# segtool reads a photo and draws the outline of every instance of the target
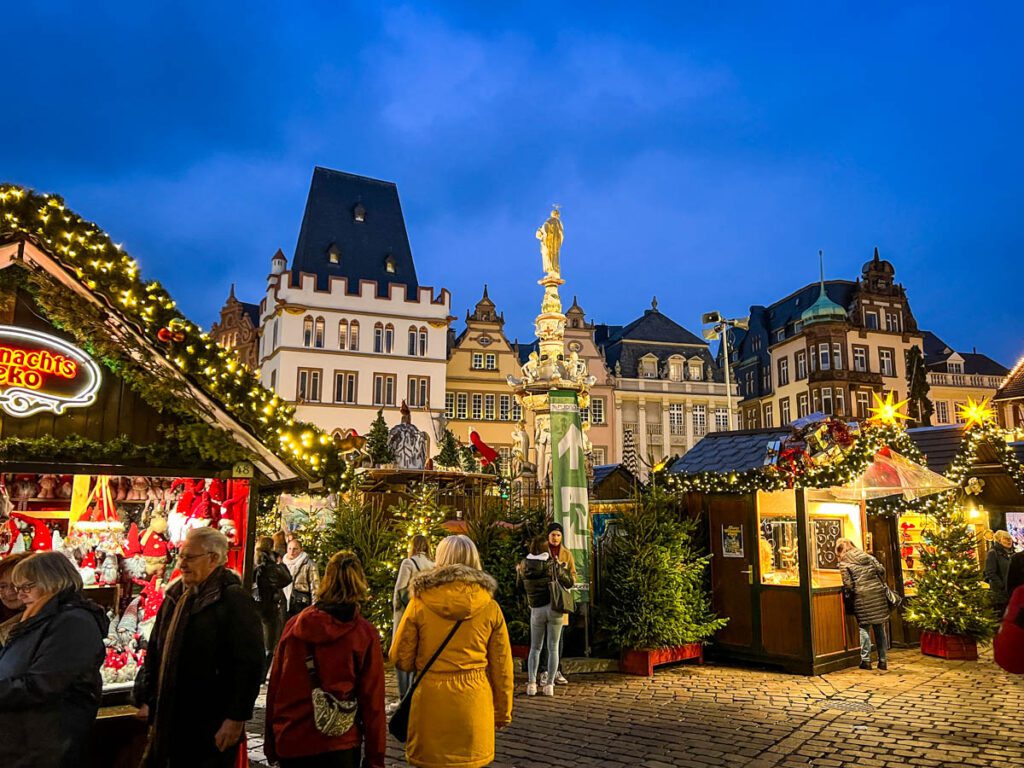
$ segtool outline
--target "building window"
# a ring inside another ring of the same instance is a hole
[[[445,413],[447,419],[455,419],[455,394],[449,391],[445,396]]]
[[[408,405],[411,407],[427,407],[429,404],[429,378],[410,376],[408,380]]]
[[[507,477],[511,477],[511,447],[507,446],[502,446],[497,449],[499,454],[500,466],[501,474]]]
[[[715,427],[716,431],[726,431],[729,429],[728,410],[720,407],[715,409],[714,417],[715,419]]]
[[[832,361],[834,370],[841,370],[843,367],[843,363],[842,344],[838,343],[833,343],[833,359]]]
[[[318,317],[315,322],[314,327],[314,333],[313,346],[316,348],[324,348],[325,344],[325,322],[323,317]]]
[[[791,420],[790,407],[790,402],[788,397],[780,399],[780,426],[785,426],[789,424]]]
[[[831,369],[830,354],[830,348],[828,343],[821,343],[819,346],[819,360],[820,370],[825,371]]]
[[[381,406],[395,406],[396,376],[392,374],[374,374],[374,405]]]
[[[308,316],[303,319],[303,346],[307,348],[312,347],[313,339],[313,317]]]
[[[472,361],[471,365],[472,369],[477,370],[482,370],[484,363],[484,358],[483,353],[479,352],[473,352],[472,355]]]
[[[414,327],[410,327],[408,331],[408,356],[416,356],[418,345],[418,330]]]
[[[745,424],[744,415],[741,409],[738,413],[738,430],[745,430]]]
[[[800,393],[797,397],[797,418],[803,418],[809,414],[808,396],[807,393]]]
[[[886,326],[886,330],[892,332],[900,332],[900,316],[898,312],[891,312],[887,311],[885,314]]]
[[[685,435],[685,412],[684,405],[679,403],[673,403],[669,405],[669,423],[671,435]]]
[[[834,413],[833,408],[832,387],[823,387],[821,391],[821,410],[827,415],[831,415]]]
[[[870,403],[869,391],[865,390],[859,390],[856,392],[857,412],[857,416],[861,418],[867,418],[869,414],[869,401]]]
[[[652,356],[648,356],[641,359],[640,364],[640,377],[645,378],[657,378],[658,374],[658,362],[656,357]]]
[[[681,381],[683,378],[683,363],[681,358],[672,357],[669,361],[669,379],[673,381]]]
[[[802,350],[795,354],[796,365],[796,376],[797,380],[802,380],[807,378],[806,352]]]
[[[339,350],[346,350],[348,343],[349,326],[347,320],[341,320],[339,323],[338,337],[339,341]]]
[[[604,447],[593,447],[592,462],[594,466],[603,466],[606,462],[606,452]]]
[[[383,353],[383,343],[384,333],[383,324],[378,322],[374,327],[374,344],[373,351],[378,354]]]
[[[426,357],[428,349],[428,335],[426,327],[420,327],[418,336],[419,350],[419,356]]]
[[[484,366],[486,370],[497,370],[496,354],[492,353],[487,353],[485,356],[485,366]]]
[[[762,392],[766,393],[771,391],[771,373],[770,366],[766,366],[762,372]]]
[[[774,423],[773,408],[772,404],[766,403],[764,406],[764,425],[766,428],[770,428],[774,427]]]
[[[500,421],[506,421],[510,420],[512,397],[511,395],[501,395],[499,398],[499,411],[498,413]]]
[[[963,374],[963,364],[959,362],[947,362],[947,372],[953,374]]]
[[[270,387],[271,391],[276,391],[276,378],[277,370],[272,370],[270,377]]]
[[[778,360],[777,366],[778,370],[778,385],[781,387],[789,384],[788,361],[788,357],[783,357]]]
[[[692,419],[694,431],[694,437],[703,437],[707,432],[707,414],[705,405],[692,405]]]
[[[458,393],[457,398],[456,418],[461,419],[466,419],[468,414],[468,395],[465,393]]]
[[[820,390],[816,389],[812,391],[813,412],[821,412]]]
[[[879,351],[880,371],[883,376],[890,377],[896,376],[893,357],[893,351],[889,349],[880,349]]]
[[[758,417],[759,409],[755,408],[747,410],[745,422],[745,428],[750,429],[758,429]]]
[[[605,424],[605,402],[603,398],[596,398],[592,397],[590,401],[590,420],[592,424]]]
[[[518,403],[518,401],[513,401],[511,414],[512,416],[512,421],[517,422],[523,419],[523,412],[521,404]]]
[[[357,374],[353,372],[335,371],[334,402],[348,404],[356,404],[357,400],[356,396],[357,392]]]
[[[838,386],[835,390],[835,413],[841,416],[845,416],[845,390]]]
[[[394,344],[395,330],[393,325],[389,323],[384,327],[384,349],[386,354],[392,354],[394,349]]]
[[[953,406],[954,408],[954,413],[955,423],[960,424],[965,423],[965,419],[963,415],[963,410],[966,404],[962,402],[954,402]]]
[[[491,394],[487,394],[484,398],[484,419],[492,422],[495,418],[495,395]]]
[[[359,351],[359,325],[358,321],[353,321],[350,323],[349,340],[349,351]]]
[[[935,407],[936,421],[940,424],[948,424],[949,420],[948,401],[935,401]]]
[[[332,244],[328,250],[327,255],[328,253],[329,262],[332,264],[340,264],[340,259],[341,251],[336,244]]]
[[[878,311],[866,310],[864,314],[864,320],[865,328],[869,330],[877,330],[879,327],[879,318]]]
[[[322,372],[318,369],[308,369],[298,368],[297,393],[297,400],[300,402],[320,402],[320,397],[321,378]]]
[[[854,370],[860,372],[868,372],[867,355],[867,348],[859,346],[853,347]]]
[[[689,379],[696,381],[703,380],[703,363],[699,362],[691,362],[689,365]]]
[[[775,343],[782,342],[785,338],[785,328],[779,328],[774,333],[774,339]]]
[[[475,393],[472,396],[472,401],[471,418],[475,420],[479,420],[482,418],[483,408],[483,398],[481,394]]]

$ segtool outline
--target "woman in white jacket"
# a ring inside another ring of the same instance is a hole
[[[431,558],[430,541],[426,535],[416,534],[409,545],[408,556],[400,565],[393,595],[393,627],[396,632],[400,623],[406,607],[409,601],[409,585],[412,578],[418,572],[434,568],[434,563]],[[404,697],[415,673],[407,673],[401,670],[396,670],[400,699]]]

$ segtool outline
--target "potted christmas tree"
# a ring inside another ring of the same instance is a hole
[[[441,469],[456,470],[461,468],[461,460],[458,443],[453,433],[446,426],[440,441],[440,453],[432,459],[436,469]]]
[[[388,443],[389,430],[383,416],[381,408],[372,424],[367,439],[365,449],[374,467],[386,467],[393,464],[395,460],[394,454]]]
[[[991,639],[999,625],[991,609],[976,555],[976,537],[954,495],[950,494],[947,498],[941,499],[927,529],[923,532],[920,556],[924,569],[917,581],[917,594],[909,602],[905,620],[922,630],[921,649],[924,654],[950,659],[977,660],[977,642]]]

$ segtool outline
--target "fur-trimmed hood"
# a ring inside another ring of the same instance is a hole
[[[410,581],[410,595],[415,599],[419,599],[432,612],[448,620],[468,619],[481,610],[490,602],[497,587],[495,579],[486,573],[467,565],[455,564],[437,567],[417,574]]]

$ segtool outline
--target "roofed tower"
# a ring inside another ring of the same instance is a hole
[[[807,309],[801,313],[801,321],[804,326],[820,322],[844,322],[848,319],[846,310],[828,297],[825,286],[823,263],[823,252],[819,250],[820,284],[819,298]]]
[[[499,315],[496,311],[496,306],[489,297],[487,285],[485,283],[482,297],[477,303],[472,313],[467,312],[467,322],[471,320],[479,322],[492,322],[500,324],[504,323],[503,313]]]

